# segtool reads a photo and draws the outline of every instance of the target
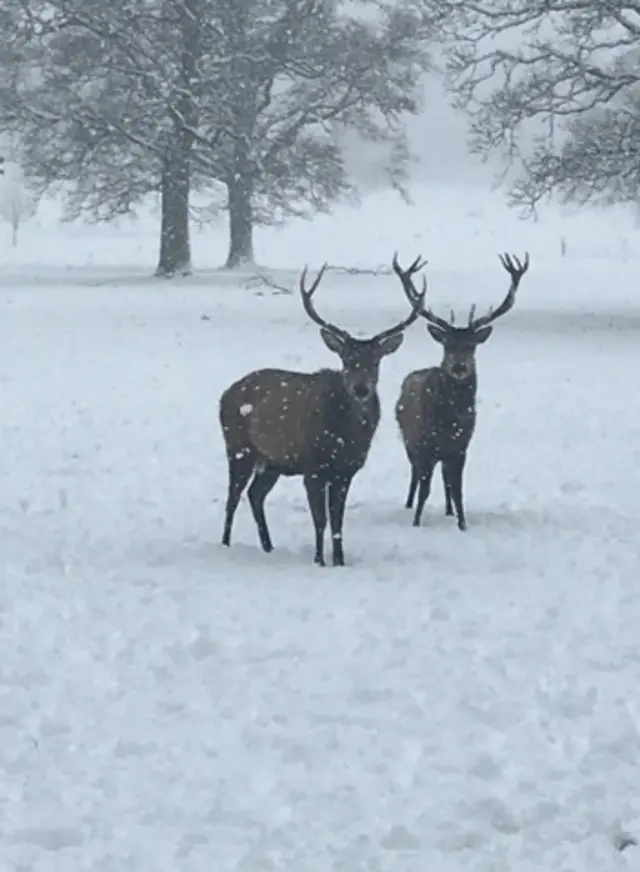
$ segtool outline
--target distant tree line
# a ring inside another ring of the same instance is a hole
[[[403,120],[419,111],[424,76],[444,8],[439,0],[355,0],[349,3],[314,0],[4,0],[0,8],[0,131],[20,137],[23,172],[43,190],[57,190],[63,195],[68,219],[83,216],[98,223],[132,213],[149,195],[158,193],[161,205],[158,275],[171,276],[190,272],[190,195],[216,184],[225,188],[229,223],[228,267],[253,262],[254,227],[321,211],[353,191],[340,144],[340,131],[354,128],[365,141],[388,146],[388,172],[396,185],[403,186],[410,158]]]

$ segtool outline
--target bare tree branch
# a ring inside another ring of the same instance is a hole
[[[190,192],[216,183],[226,188],[231,237],[242,237],[240,259],[246,259],[253,227],[328,210],[336,200],[356,196],[335,131],[354,127],[363,139],[389,146],[388,174],[401,192],[410,158],[403,121],[419,109],[424,74],[430,69],[429,45],[438,34],[440,0],[354,0],[349,6],[318,0],[92,0],[4,0],[0,7],[0,131],[20,132],[28,172],[43,187],[63,183],[70,215],[86,214],[97,221],[132,212],[147,194],[182,187],[173,204],[188,222]],[[358,15],[364,8],[375,17]]]
[[[485,157],[496,150],[504,155],[508,163],[519,163],[523,173],[511,192],[511,202],[529,209],[551,192],[576,201],[618,202],[636,197],[636,181],[630,164],[638,157],[628,131],[636,127],[640,81],[640,4],[631,0],[483,0],[453,0],[449,3],[447,83],[457,107],[467,112],[470,120],[470,143],[472,150]],[[622,137],[615,160],[612,149],[617,137]],[[617,162],[624,170],[617,175],[613,168]]]

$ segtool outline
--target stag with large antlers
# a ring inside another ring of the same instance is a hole
[[[453,313],[449,321],[437,316],[429,309],[422,308],[420,313],[427,323],[427,328],[432,338],[443,346],[444,355],[440,366],[412,372],[404,379],[396,406],[396,415],[411,468],[411,480],[405,508],[412,508],[416,491],[418,495],[413,522],[418,527],[429,495],[435,466],[441,462],[447,516],[456,515],[459,530],[467,529],[463,498],[463,477],[467,451],[475,429],[477,384],[475,353],[477,347],[487,341],[493,330],[492,323],[513,308],[519,283],[530,265],[528,253],[522,262],[516,256],[499,255],[502,265],[511,277],[509,290],[499,306],[482,317],[475,317],[475,305],[471,309],[466,326],[455,326]],[[402,269],[394,255],[393,267],[411,304],[415,306],[426,296],[427,285],[424,277],[421,294],[414,287],[413,277],[426,263],[419,257],[406,269]]]
[[[342,534],[346,500],[353,477],[365,464],[380,417],[380,406],[377,388],[381,358],[398,350],[402,342],[404,330],[418,318],[426,296],[416,293],[410,314],[400,322],[368,339],[358,339],[317,314],[313,298],[326,269],[325,264],[308,290],[305,285],[306,267],[300,279],[300,292],[304,309],[311,320],[318,325],[324,345],[341,358],[342,370],[323,369],[313,374],[269,368],[254,371],[230,386],[222,395],[220,402],[220,420],[228,457],[229,480],[223,538],[223,545],[230,545],[233,520],[240,498],[251,478],[248,496],[263,551],[270,552],[273,547],[265,516],[264,503],[280,476],[302,476],[315,529],[315,563],[324,567],[324,536],[328,518],[332,539],[334,567],[344,565]]]

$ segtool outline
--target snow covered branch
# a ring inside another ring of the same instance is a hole
[[[557,192],[567,200],[617,202],[636,199],[638,192],[637,166],[638,152],[637,142],[640,83],[640,6],[626,0],[612,0],[604,5],[594,0],[564,0],[550,5],[548,0],[485,0],[452,0],[448,22],[448,50],[447,81],[457,107],[464,109],[470,116],[470,141],[472,150],[484,156],[498,149],[509,162],[520,161],[524,172],[511,191],[511,202],[530,208],[549,192]]]
[[[74,0],[5,0],[0,11],[4,48],[0,46],[0,130],[18,130],[23,143],[26,171],[42,188],[61,185],[70,219],[83,215],[100,222],[131,213],[152,193],[162,195],[160,274],[188,273],[190,261],[189,228],[191,193],[216,185],[225,187],[229,229],[228,267],[253,263],[253,228],[328,211],[335,202],[356,195],[339,137],[348,128],[370,142],[389,146],[388,176],[400,191],[410,159],[403,122],[419,110],[424,74],[430,70],[430,47],[439,34],[442,0],[375,0],[338,4],[317,0],[149,0],[139,5],[123,0],[102,4]]]

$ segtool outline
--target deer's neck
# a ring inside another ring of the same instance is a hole
[[[380,418],[380,401],[377,392],[373,392],[364,402],[359,401],[351,397],[349,399],[349,418],[359,426],[367,427],[371,426],[376,427]]]
[[[477,376],[475,371],[464,381],[457,380],[448,375],[444,369],[440,369],[440,397],[441,405],[448,411],[451,416],[456,418],[475,414],[477,390]]]
[[[380,403],[377,393],[372,393],[364,403],[356,401],[347,391],[338,373],[326,376],[325,391],[318,411],[319,415],[315,463],[319,470],[329,470],[333,474],[352,475],[364,465],[380,418]]]

